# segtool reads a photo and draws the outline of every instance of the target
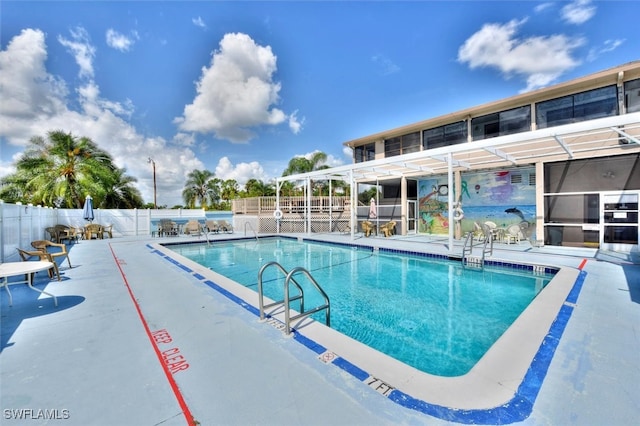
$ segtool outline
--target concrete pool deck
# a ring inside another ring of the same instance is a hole
[[[287,424],[455,424],[400,405],[383,396],[340,368],[320,361],[317,354],[275,328],[258,322],[255,314],[197,280],[190,273],[157,255],[150,244],[162,241],[187,241],[182,238],[122,238],[81,242],[70,247],[72,270],[62,264],[63,281],[49,281],[45,273],[36,274],[36,286],[58,296],[59,307],[53,307],[53,300],[21,285],[12,286],[13,306],[9,308],[7,294],[1,289],[0,404],[3,424],[136,425],[185,425],[189,417],[204,425]],[[513,245],[496,244],[493,258],[578,268],[583,262],[586,275],[581,290],[529,415],[520,424],[544,425],[567,424],[636,424],[640,382],[640,267],[635,257],[586,249],[535,248],[523,243]],[[400,249],[446,253],[446,241],[424,237],[358,239],[354,242]],[[313,238],[350,242],[348,235],[312,234]]]

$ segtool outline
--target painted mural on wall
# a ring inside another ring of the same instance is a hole
[[[530,238],[535,231],[535,167],[526,169],[504,170],[462,174],[461,194],[453,194],[455,201],[460,201],[460,206],[463,217],[460,223],[463,234],[476,230],[474,223],[481,224],[492,221],[500,229],[506,229],[512,225],[519,225],[524,231],[524,238]],[[419,213],[418,233],[448,234],[448,194],[450,189],[447,184],[447,176],[423,180],[418,181]]]

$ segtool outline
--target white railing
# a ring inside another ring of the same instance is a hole
[[[19,260],[16,248],[29,249],[31,241],[50,238],[44,229],[59,224],[80,227],[89,223],[83,218],[83,209],[59,209],[28,205],[11,204],[0,201],[0,262]],[[124,236],[140,236],[149,235],[156,230],[155,226],[158,220],[167,218],[178,221],[186,221],[190,219],[206,220],[206,215],[203,209],[95,209],[93,222],[104,225],[113,224],[113,237]]]
[[[236,214],[272,214],[276,208],[276,196],[266,196],[262,197],[244,198],[232,200],[232,212]],[[310,209],[313,213],[347,210],[349,207],[350,197],[340,196],[315,196],[310,198]],[[280,198],[280,209],[284,212],[301,212],[306,211],[307,198],[303,196],[280,197]]]

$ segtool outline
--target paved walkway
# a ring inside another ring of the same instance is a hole
[[[44,273],[37,274],[36,286],[58,296],[59,306],[54,308],[52,300],[21,285],[11,286],[14,303],[10,308],[4,289],[1,293],[0,405],[3,424],[126,425],[186,425],[191,417],[202,425],[329,425],[450,424],[403,407],[382,396],[335,366],[318,361],[316,354],[274,328],[258,322],[255,315],[156,254],[147,243],[161,241],[130,238],[97,241],[83,241],[71,248],[72,270],[62,264],[63,281],[49,281]],[[495,252],[494,257],[562,264],[576,267],[587,257],[584,269],[588,274],[572,316],[557,349],[531,414],[522,424],[631,425],[637,422],[640,382],[640,267],[629,257],[613,253],[534,249],[522,245]],[[374,245],[425,246],[431,251],[446,250],[440,241],[366,239]],[[332,235],[324,237],[334,240],[348,237]]]

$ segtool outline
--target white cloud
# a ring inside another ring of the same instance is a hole
[[[497,24],[486,24],[477,32],[467,39],[458,52],[458,61],[469,65],[471,69],[482,67],[490,67],[498,69],[508,77],[515,74],[523,76],[527,82],[526,92],[549,84],[569,69],[579,65],[580,61],[572,57],[572,52],[578,47],[584,44],[584,40],[580,38],[573,38],[560,34],[556,35],[521,38],[517,38],[517,32],[520,26],[526,22],[525,20],[513,20],[503,25]]]
[[[267,182],[267,177],[261,165],[256,161],[248,163],[240,163],[236,165],[232,164],[228,157],[225,156],[220,159],[214,173],[216,177],[222,180],[226,180],[233,179],[237,181],[239,185],[244,185],[251,178]]]
[[[197,18],[192,18],[192,23],[196,26],[202,28],[206,28],[206,25],[203,20],[199,15]]]
[[[117,166],[127,168],[127,174],[138,179],[137,185],[146,201],[153,200],[153,175],[151,165],[146,162],[148,157],[153,158],[156,164],[158,203],[170,206],[182,203],[181,194],[187,174],[194,169],[203,169],[204,165],[185,144],[178,146],[168,143],[164,138],[143,136],[121,116],[128,116],[135,110],[130,100],[122,103],[102,98],[99,86],[93,78],[93,59],[95,52],[84,29],[79,28],[72,31],[70,39],[58,37],[59,41],[74,57],[78,65],[81,84],[75,93],[77,97],[68,101],[68,86],[61,78],[48,73],[46,69],[47,49],[44,32],[34,29],[26,29],[9,41],[5,50],[0,51],[0,140],[2,150],[5,143],[21,148],[35,135],[44,136],[51,130],[61,129],[76,136],[86,136],[112,155]],[[13,166],[3,162],[0,166],[0,176],[13,172]],[[80,111],[72,110],[69,105],[73,102],[80,105]]]
[[[106,33],[106,37],[107,45],[117,50],[124,52],[129,51],[130,49],[138,38],[137,32],[133,32],[131,37],[129,37],[116,31],[116,30],[109,28]]]
[[[16,122],[29,123],[31,127],[39,120],[66,112],[65,99],[68,94],[68,90],[64,81],[47,73],[45,66],[47,55],[44,33],[38,30],[26,29],[8,42],[6,50],[0,51],[0,115],[0,135],[8,138],[10,142],[16,144],[24,134],[12,125]]]
[[[605,53],[610,52],[616,49],[624,43],[627,39],[617,39],[615,40],[606,40],[602,46],[592,48],[589,52],[587,58],[588,61],[593,61],[597,59],[601,55]]]
[[[544,2],[546,3],[541,3],[535,6],[534,10],[536,13],[540,13],[552,7],[553,5],[553,3],[549,2]]]
[[[225,139],[235,143],[246,143],[255,136],[254,128],[265,125],[276,126],[288,120],[291,130],[299,131],[301,123],[297,120],[295,114],[289,116],[275,106],[279,101],[280,83],[273,82],[273,75],[276,71],[276,57],[269,46],[259,46],[246,34],[235,33],[225,35],[220,43],[220,49],[214,52],[209,67],[203,67],[201,77],[196,85],[197,95],[191,104],[185,106],[183,116],[174,119],[181,131],[204,133],[213,133],[218,139]]]
[[[353,158],[353,149],[347,146],[344,146],[342,150],[344,156],[347,158],[349,162],[352,162]]]
[[[377,54],[372,56],[371,60],[376,66],[381,74],[385,76],[395,73],[400,71],[400,67],[393,62],[387,57],[381,54]]]
[[[89,35],[85,29],[81,27],[71,30],[72,41],[61,36],[58,37],[58,41],[64,46],[72,52],[75,58],[76,62],[80,68],[80,76],[91,78],[94,76],[93,61],[95,54],[95,47],[90,44]]]
[[[301,130],[305,120],[304,119],[298,120],[297,115],[298,111],[297,110],[295,111],[289,115],[289,127],[294,134],[298,134]]]
[[[577,25],[585,23],[595,15],[596,7],[592,5],[591,0],[576,0],[562,7],[561,13],[562,19],[568,23]]]

